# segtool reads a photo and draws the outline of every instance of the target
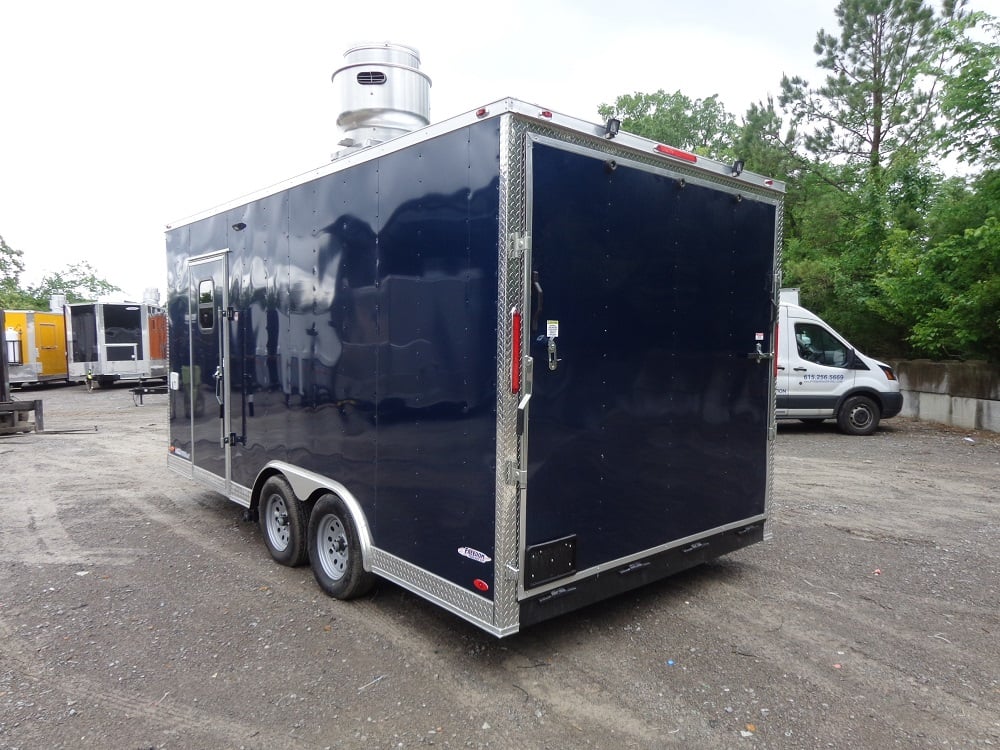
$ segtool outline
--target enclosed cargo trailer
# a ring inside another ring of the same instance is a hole
[[[781,183],[604,126],[567,117],[515,100],[502,100],[464,115],[349,154],[314,172],[173,226],[166,231],[171,405],[168,465],[175,471],[221,492],[259,518],[265,543],[276,561],[293,566],[309,560],[318,583],[331,595],[349,599],[366,591],[375,576],[393,581],[498,636],[639,586],[766,538],[774,429],[774,336],[783,191]]]
[[[165,309],[148,303],[119,303],[74,303],[65,306],[69,376],[70,380],[83,380],[90,376],[103,386],[120,380],[135,381],[167,377],[167,326]]]

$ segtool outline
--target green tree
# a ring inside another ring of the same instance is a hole
[[[661,89],[653,93],[638,93],[618,96],[613,104],[601,104],[597,111],[605,119],[613,117],[621,121],[623,129],[665,144],[714,158],[728,160],[733,158],[733,147],[739,132],[735,117],[727,111],[716,94],[704,99],[692,99],[678,91],[669,95]]]
[[[20,277],[24,270],[23,257],[22,251],[9,246],[2,236],[0,236],[0,309],[19,309],[32,306],[32,299],[20,289]]]
[[[835,10],[841,32],[837,36],[820,29],[814,49],[818,57],[817,66],[827,72],[823,84],[814,89],[801,77],[782,78],[780,103],[791,112],[794,123],[807,126],[804,145],[819,159],[850,163],[865,162],[875,172],[899,149],[925,154],[931,147],[934,128],[936,78],[925,75],[941,57],[940,26],[932,9],[920,0],[841,0]]]
[[[101,296],[121,291],[119,287],[98,276],[96,270],[86,260],[68,266],[61,271],[46,274],[37,286],[29,287],[28,292],[40,308],[47,308],[49,299],[54,295],[64,295],[68,303],[94,301]]]
[[[888,263],[875,279],[884,296],[886,308],[896,321],[908,329],[907,342],[916,356],[978,358],[1000,362],[1000,170],[982,174],[970,185],[957,178],[943,183],[922,227],[909,231],[899,227],[892,232],[886,244]]]
[[[48,310],[50,298],[54,295],[63,295],[71,303],[97,300],[100,296],[121,291],[119,287],[98,276],[96,270],[86,261],[71,264],[62,270],[46,274],[38,285],[22,287],[21,276],[24,272],[23,251],[11,247],[0,235],[0,309],[27,309]]]
[[[768,97],[766,104],[762,102],[753,103],[744,115],[735,140],[734,150],[738,158],[743,159],[747,170],[787,181],[794,179],[804,165],[804,161],[799,152],[798,136],[794,126],[782,132],[785,124],[775,108],[773,97]]]
[[[1000,164],[1000,61],[1000,25],[995,18],[983,13],[975,13],[957,17],[941,31],[942,43],[955,49],[956,60],[950,71],[944,71],[942,110],[951,123],[943,132],[943,143],[946,153],[954,154],[962,161],[991,168]],[[988,38],[982,41],[973,40],[969,35],[970,30],[978,27]]]
[[[783,77],[779,102],[790,114],[793,126],[799,129],[809,169],[837,188],[838,194],[826,193],[823,213],[807,209],[802,220],[834,211],[838,237],[829,247],[832,257],[825,257],[823,266],[828,272],[835,308],[816,310],[845,329],[856,343],[877,353],[890,353],[901,345],[906,331],[886,315],[882,290],[874,279],[890,262],[886,255],[887,240],[897,230],[919,227],[935,192],[936,178],[925,162],[937,144],[935,117],[940,86],[939,76],[951,54],[940,31],[956,13],[954,2],[946,2],[942,19],[922,0],[841,0],[835,9],[840,33],[818,32],[815,47],[817,67],[827,72],[820,86],[812,87],[801,77]],[[786,270],[810,258],[814,250],[804,225],[799,246],[790,243]]]

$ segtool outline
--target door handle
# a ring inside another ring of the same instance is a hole
[[[216,382],[215,394],[217,401],[220,406],[223,405],[222,389],[223,375],[223,369],[221,365],[218,365],[213,376]]]
[[[748,354],[746,358],[755,360],[759,365],[760,361],[773,359],[773,353],[767,353],[762,350],[761,342],[757,342],[755,351]]]
[[[808,368],[802,367],[796,367],[792,369],[794,370],[792,371],[799,372],[806,372]]]

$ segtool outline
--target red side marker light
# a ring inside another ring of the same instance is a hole
[[[477,118],[481,118],[488,114],[488,110],[485,108],[480,108],[475,113]]]
[[[521,331],[522,323],[521,314],[516,307],[511,310],[511,326],[512,344],[511,367],[511,393],[518,393],[520,388],[521,376]]]
[[[472,582],[476,589],[482,592],[488,592],[490,587],[488,583],[481,579],[476,579]]]
[[[693,163],[697,162],[697,155],[669,146],[660,144],[655,147],[655,150],[659,153],[679,159]]]
[[[764,184],[768,186],[773,186],[774,184],[774,180],[772,179],[765,179]]]
[[[550,118],[553,116],[551,111],[545,110],[544,110],[540,112],[540,117]]]
[[[777,322],[774,327],[773,338],[773,371],[775,379],[777,379],[778,373],[779,338],[779,325]]]

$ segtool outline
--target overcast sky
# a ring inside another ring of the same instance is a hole
[[[431,79],[431,118],[434,123],[508,96],[597,123],[597,107],[625,93],[679,90],[693,99],[718,94],[728,110],[739,116],[751,103],[776,94],[783,72],[819,81],[812,47],[819,28],[836,29],[833,0],[659,0],[507,0],[503,3],[304,0],[175,0],[161,3],[105,0],[5,1],[0,4],[0,233],[9,245],[24,252],[26,282],[37,283],[43,275],[84,259],[134,300],[154,286],[165,296],[164,225],[325,164],[336,149],[332,74],[343,62],[343,52],[357,43],[391,41],[419,49],[422,69]],[[970,0],[971,7],[1000,16],[1000,0]]]

